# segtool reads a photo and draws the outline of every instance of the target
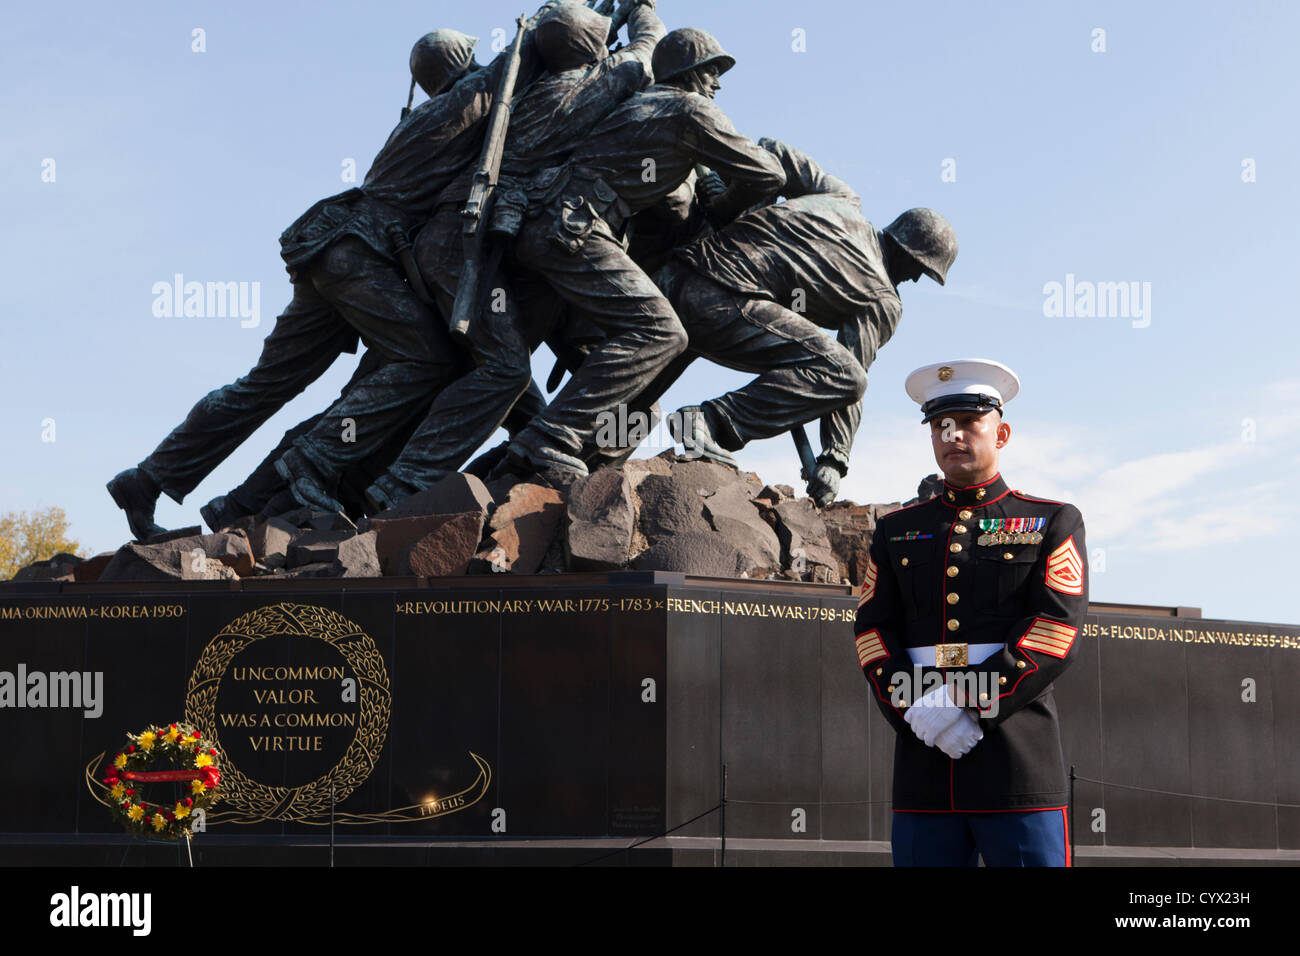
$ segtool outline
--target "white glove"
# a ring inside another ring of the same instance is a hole
[[[936,738],[935,745],[951,758],[955,760],[967,753],[983,738],[983,733],[978,725],[978,721],[967,711],[963,710],[959,718]]]
[[[907,710],[905,718],[919,739],[928,746],[933,746],[937,737],[960,717],[964,711],[953,702],[946,683],[917,699]]]

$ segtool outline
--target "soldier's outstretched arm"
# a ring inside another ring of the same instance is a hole
[[[878,524],[869,552],[868,564],[859,593],[854,629],[858,659],[878,706],[894,728],[901,733],[912,734],[902,709],[894,703],[890,689],[893,673],[910,673],[911,663],[901,640],[904,611],[898,580],[883,544],[884,536]]]
[[[752,205],[777,195],[785,184],[785,175],[775,156],[735,130],[727,116],[711,101],[702,97],[694,97],[699,100],[681,132],[682,146],[691,152],[696,162],[718,172],[729,183],[726,191],[709,205],[709,213],[716,223],[727,222]]]
[[[860,199],[844,180],[826,173],[811,157],[794,147],[775,139],[764,137],[758,141],[759,146],[772,153],[780,163],[785,175],[785,184],[780,193],[787,198],[796,198],[803,195],[820,194],[836,196],[851,200],[860,206]]]
[[[1082,515],[1075,506],[1066,504],[1051,517],[1038,558],[1031,570],[1029,612],[1010,629],[1003,650],[984,662],[978,670],[994,670],[991,686],[999,690],[997,701],[980,702],[980,727],[997,726],[1040,695],[1076,657],[1088,605],[1087,555]]]

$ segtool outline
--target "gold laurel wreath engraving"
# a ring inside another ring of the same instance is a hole
[[[222,778],[223,799],[242,812],[237,816],[219,814],[230,822],[256,822],[270,819],[309,823],[329,810],[331,795],[336,803],[345,799],[369,777],[382,752],[391,713],[391,694],[384,661],[371,640],[356,624],[337,612],[317,606],[284,603],[261,608],[233,620],[204,648],[192,672],[187,690],[185,719],[193,723],[227,755]],[[255,641],[277,636],[310,637],[333,645],[359,679],[361,713],[358,729],[340,761],[327,773],[305,785],[293,788],[264,785],[241,772],[220,742],[216,716],[216,703],[221,681],[234,658]]]

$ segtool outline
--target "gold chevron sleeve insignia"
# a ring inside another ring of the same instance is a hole
[[[857,606],[860,609],[874,598],[876,590],[878,568],[874,561],[869,557]]]
[[[884,646],[882,638],[878,630],[872,629],[857,636],[856,643],[860,666],[865,668],[874,661],[890,655]]]
[[[1045,581],[1046,585],[1062,593],[1079,596],[1083,591],[1083,563],[1071,537],[1048,556]]]
[[[1018,643],[1017,647],[1024,650],[1038,651],[1059,658],[1065,658],[1078,632],[1077,628],[1037,617]]]

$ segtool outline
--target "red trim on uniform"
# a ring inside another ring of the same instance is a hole
[[[1035,660],[1030,656],[1029,652],[1022,650],[1022,653],[1027,660],[1030,666],[1023,671],[1009,690],[999,693],[999,698],[1013,694],[1020,682],[1038,670],[1038,666]]]
[[[1065,506],[1066,502],[1026,495],[1026,494],[1018,490],[1012,490],[1011,493],[1024,500],[1037,503],[1045,503]]]
[[[1065,867],[1072,867],[1072,861],[1070,849],[1070,842],[1068,830],[1068,810],[1065,808],[1061,808],[1063,820],[1065,860]]]
[[[940,638],[936,643],[947,643],[946,633],[947,613],[946,590],[948,578],[946,571],[952,553],[949,549],[951,544],[954,526],[951,522],[944,551],[944,570],[940,573],[941,593],[940,605],[941,609]]]
[[[955,510],[966,509],[975,509],[984,507],[1001,500],[1012,493],[1008,490],[995,498],[984,501],[969,503],[951,502],[941,497],[939,498],[945,506]]]
[[[993,476],[985,481],[967,486],[957,486],[950,483],[945,477],[943,481],[944,486],[955,491],[961,491],[974,489],[985,486],[992,483],[1000,478],[1000,471]]]
[[[901,513],[903,511],[909,510],[930,504],[938,498],[932,498],[920,501],[914,504],[903,506],[880,517],[879,522],[883,522],[895,514]],[[878,531],[880,526],[878,522],[877,529]]]
[[[876,667],[864,667],[863,670],[871,684],[877,695],[878,699],[892,707],[895,711],[901,714],[901,709],[893,703],[892,699],[881,694],[880,688],[876,681],[875,671]],[[887,652],[885,657],[880,659],[882,661],[887,661],[891,655]],[[876,666],[881,667],[878,663]]]

